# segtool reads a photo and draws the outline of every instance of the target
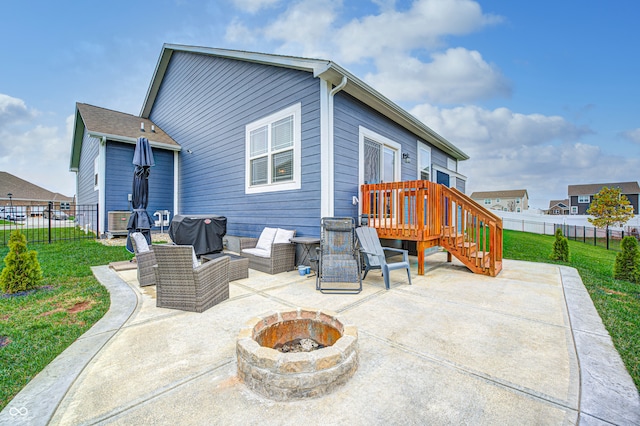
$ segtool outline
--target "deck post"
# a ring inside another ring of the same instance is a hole
[[[417,247],[418,269],[418,275],[424,275],[425,249],[426,251],[426,242],[422,241],[418,241],[417,243]]]

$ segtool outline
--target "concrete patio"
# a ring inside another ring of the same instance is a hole
[[[392,271],[392,290],[386,291],[379,271],[370,273],[359,295],[329,295],[316,292],[314,280],[299,276],[297,271],[270,276],[250,269],[249,278],[230,282],[230,299],[201,314],[155,308],[155,287],[138,287],[135,270],[116,272],[105,266],[93,268],[96,276],[111,291],[112,305],[108,314],[41,373],[0,413],[0,424],[267,424],[587,424],[640,424],[640,397],[574,268],[505,260],[502,273],[496,279],[473,274],[457,263],[448,264],[444,252],[427,256],[427,273],[420,277],[413,257],[411,287],[402,271]],[[343,386],[323,397],[291,402],[273,402],[249,390],[236,376],[235,339],[243,324],[258,314],[297,307],[308,307],[333,311],[359,328],[359,366],[354,376]]]

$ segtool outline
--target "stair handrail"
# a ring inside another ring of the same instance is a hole
[[[481,248],[484,255],[489,254],[489,264],[488,268],[492,276],[495,276],[497,263],[502,261],[503,244],[502,233],[503,228],[502,219],[477,202],[455,188],[451,188],[444,186],[442,200],[444,204],[449,197],[449,204],[454,205],[461,206],[489,228],[489,249],[487,252],[485,244],[480,244],[479,236],[483,233],[477,232],[479,226],[474,233],[475,242],[479,250]],[[449,243],[450,248],[457,250],[457,239],[465,232],[459,234],[458,223],[450,227],[448,234],[444,230],[445,228],[443,223],[443,241]],[[476,254],[476,266],[484,270],[487,268],[484,262],[478,262],[478,257]],[[464,247],[459,254],[466,257],[469,262],[471,262],[471,256],[469,252],[464,253]],[[451,233],[451,227],[454,231],[453,236]],[[442,207],[445,212],[447,208]],[[450,241],[456,242],[455,245]]]

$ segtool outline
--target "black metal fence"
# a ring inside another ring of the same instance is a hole
[[[63,241],[96,238],[95,229],[98,222],[98,205],[72,205],[66,210],[55,208],[52,203],[38,205],[20,205],[0,206],[0,247],[8,244],[11,232],[18,229],[26,236],[28,243],[52,243],[58,241]]]
[[[640,239],[637,228],[625,228],[621,230],[607,229],[578,225],[560,224],[520,220],[509,218],[503,218],[503,228],[506,229],[548,235],[553,235],[558,228],[562,229],[563,233],[568,239],[605,248],[609,250],[620,251],[620,244],[623,237],[630,235]]]

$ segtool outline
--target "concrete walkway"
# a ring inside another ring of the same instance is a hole
[[[272,276],[251,270],[248,278],[230,283],[231,298],[201,314],[155,308],[155,287],[138,288],[134,271],[115,272],[106,267],[96,267],[93,272],[112,294],[110,313],[46,368],[0,413],[0,424],[137,424],[323,424],[586,424],[640,424],[640,398],[576,271],[571,268],[507,260],[498,278],[473,275],[459,264],[447,264],[445,253],[428,256],[426,276],[417,276],[414,258],[411,287],[401,271],[392,272],[392,289],[386,292],[380,272],[370,272],[360,295],[327,295],[316,292],[314,281],[292,272]],[[257,314],[302,306],[330,310],[358,327],[360,364],[350,382],[325,397],[293,402],[273,402],[250,391],[236,376],[235,339],[241,326]]]

